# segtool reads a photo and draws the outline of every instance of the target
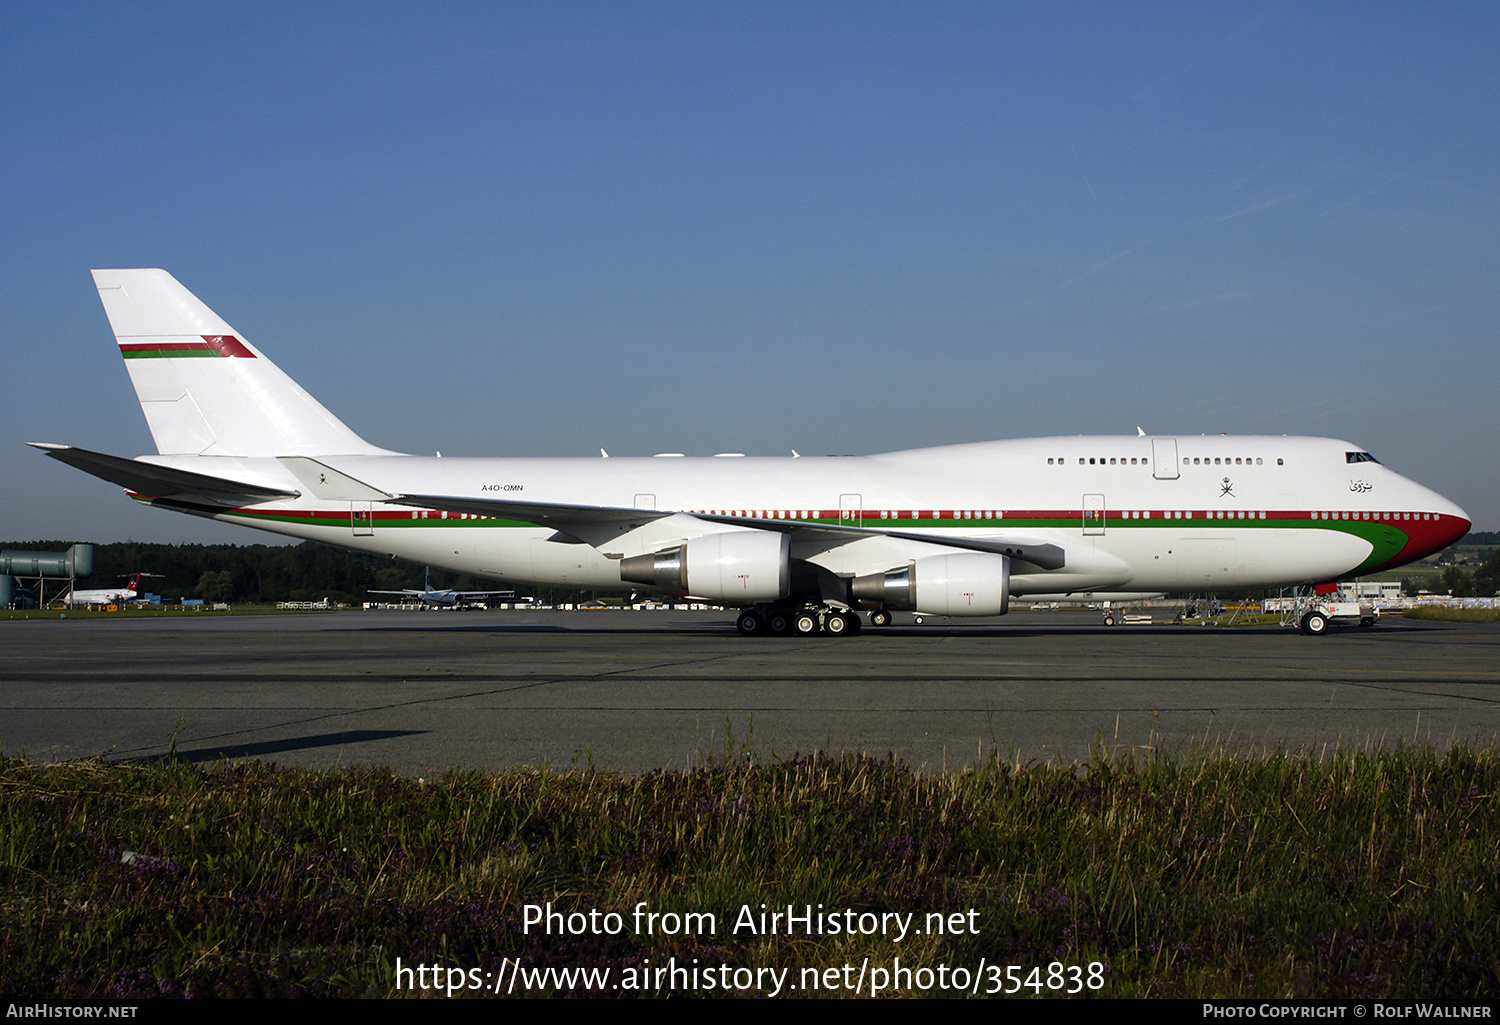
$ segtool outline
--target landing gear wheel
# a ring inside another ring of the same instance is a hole
[[[1114,614],[1112,612],[1104,614],[1103,621],[1104,625],[1108,627],[1112,627],[1116,625],[1116,619]]]
[[[870,614],[870,622],[872,626],[881,627],[888,626],[891,621],[891,616],[889,612],[882,610],[877,610]]]
[[[768,620],[768,627],[771,633],[779,635],[785,635],[791,631],[791,619],[786,613],[773,613]]]
[[[837,612],[827,616],[824,625],[825,632],[832,636],[838,636],[850,632],[850,621],[845,613]]]
[[[815,614],[808,612],[797,613],[793,620],[793,629],[796,634],[804,636],[809,636],[818,632],[819,627],[818,618]]]
[[[765,624],[761,619],[758,614],[752,611],[746,611],[739,616],[736,622],[737,628],[742,635],[750,636],[765,632]]]
[[[1360,620],[1359,625],[1362,628],[1370,628],[1374,626],[1376,622],[1376,618],[1372,617],[1365,617]]]
[[[1329,623],[1327,616],[1323,613],[1318,611],[1310,611],[1304,615],[1300,623],[1300,629],[1304,634],[1316,636],[1326,633]]]

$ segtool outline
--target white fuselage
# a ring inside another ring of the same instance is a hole
[[[1349,443],[1329,439],[1263,436],[1105,437],[1048,438],[966,444],[861,457],[779,458],[756,457],[550,459],[430,458],[398,455],[322,456],[322,463],[384,492],[655,510],[752,520],[832,524],[903,533],[793,545],[791,556],[845,577],[876,572],[945,548],[909,537],[1021,538],[1066,549],[1066,565],[1046,571],[1018,566],[1009,586],[1016,595],[1092,591],[1200,591],[1279,586],[1334,579],[1412,560],[1448,544],[1468,530],[1468,518],[1454,503],[1374,462]],[[591,588],[623,588],[618,561],[726,528],[690,515],[655,519],[602,542],[586,543],[571,534],[502,518],[367,501],[333,501],[303,496],[228,512],[201,511],[224,520],[511,582]],[[296,482],[276,459],[148,456],[142,461],[282,486]]]
[[[61,600],[67,606],[88,606],[118,604],[133,601],[138,597],[138,592],[130,588],[114,588],[112,589],[94,589],[68,592]]]

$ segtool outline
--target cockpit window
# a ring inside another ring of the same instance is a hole
[[[1378,463],[1381,462],[1368,452],[1346,452],[1346,462],[1351,464],[1369,462]]]

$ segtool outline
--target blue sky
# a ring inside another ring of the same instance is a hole
[[[254,542],[275,536],[138,508],[110,486],[48,460],[20,443],[44,439],[133,456],[154,450],[87,271],[95,267],[164,266],[363,436],[392,449],[472,455],[861,453],[1002,437],[1147,432],[1307,434],[1347,438],[1466,507],[1479,529],[1500,529],[1495,373],[1500,329],[1500,6],[1484,3],[410,4],[8,4],[0,12],[0,352],[5,370],[0,537]]]

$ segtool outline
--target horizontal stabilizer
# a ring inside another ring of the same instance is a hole
[[[154,498],[193,500],[232,507],[300,496],[297,492],[170,468],[137,460],[103,454],[69,446],[44,443],[27,443],[55,459],[122,487],[132,493]]]

